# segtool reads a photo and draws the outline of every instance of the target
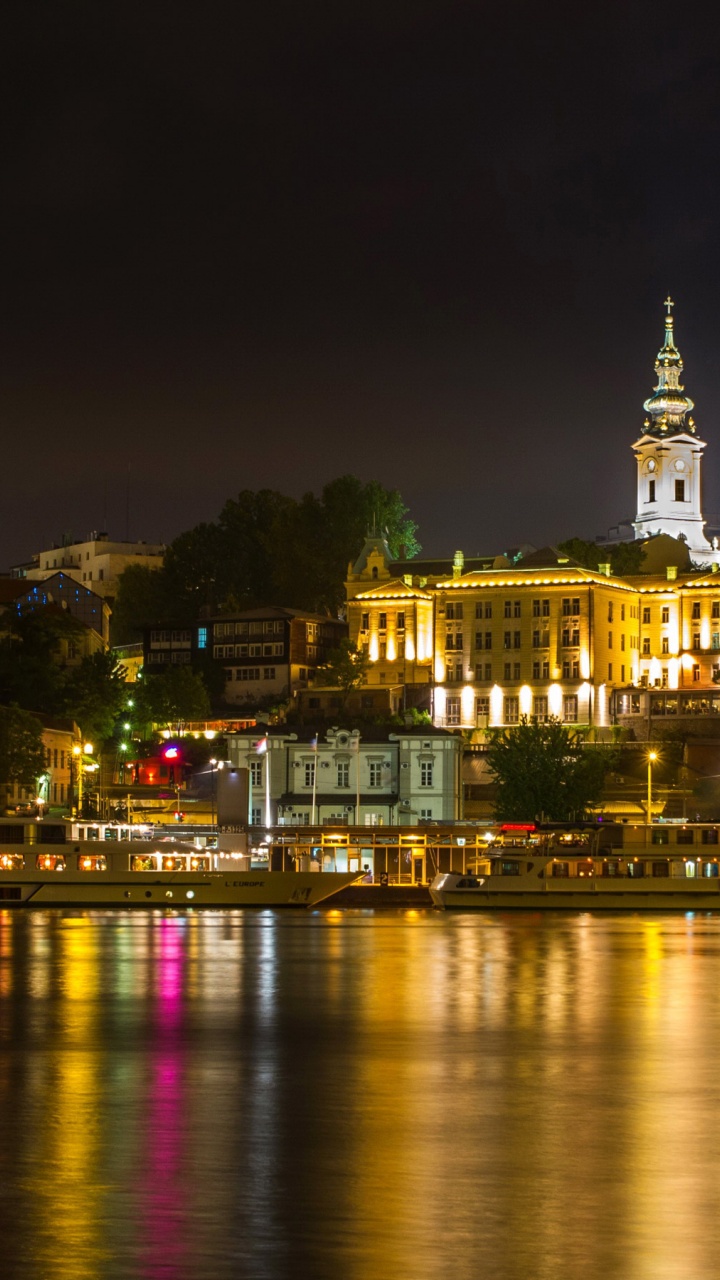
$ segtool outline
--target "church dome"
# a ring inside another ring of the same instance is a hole
[[[655,360],[655,372],[658,380],[652,396],[643,403],[650,420],[645,426],[645,433],[665,437],[683,432],[695,433],[695,426],[692,420],[685,422],[686,415],[694,408],[694,402],[685,394],[680,379],[683,369],[683,361],[674,341],[674,319],[670,312],[674,304],[669,297],[665,304],[667,311],[665,319],[665,341]]]

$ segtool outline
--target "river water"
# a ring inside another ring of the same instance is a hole
[[[720,1238],[720,916],[383,912],[72,912],[0,912],[0,1270],[4,1280],[226,1280],[361,1280],[544,1279],[700,1280],[718,1275]]]

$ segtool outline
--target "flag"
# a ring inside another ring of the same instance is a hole
[[[313,749],[317,751],[318,743],[318,735],[316,734],[311,740],[310,744]]]
[[[267,735],[255,743],[255,752],[258,754],[264,754],[267,750],[268,746],[268,742]]]

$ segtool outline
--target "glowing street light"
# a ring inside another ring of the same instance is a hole
[[[652,822],[652,767],[658,758],[658,752],[653,750],[648,752],[647,761],[648,765],[647,784],[647,822],[649,826]]]

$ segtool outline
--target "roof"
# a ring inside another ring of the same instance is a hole
[[[365,591],[360,592],[356,595],[355,600],[364,599],[370,600],[385,599],[421,599],[429,601],[433,598],[432,593],[421,588],[409,585],[401,578],[394,578],[385,582],[381,582]]]
[[[338,624],[341,620],[327,615],[314,613],[310,611],[288,607],[270,606],[259,607],[220,614],[215,614],[205,620],[221,622],[243,620],[302,619],[322,623],[333,623]],[[168,628],[170,624],[162,624]]]
[[[273,725],[267,726],[258,724],[252,728],[227,734],[229,738],[250,740],[256,742],[265,737],[286,740],[289,745],[310,746],[317,737],[319,746],[329,746],[326,736],[328,732],[351,733],[355,732],[341,725],[329,730],[325,728],[319,732],[311,726],[301,725]],[[394,725],[375,725],[359,730],[360,742],[368,744],[394,741],[401,737],[447,739],[455,739],[459,741],[458,735],[446,729],[438,728],[431,725],[406,727]]]
[[[450,591],[456,589],[530,586],[540,587],[557,586],[610,586],[627,591],[638,589],[622,577],[607,576],[598,572],[585,569],[568,560],[567,564],[557,564],[553,567],[519,568],[465,574],[458,578],[436,583],[438,589]]]

